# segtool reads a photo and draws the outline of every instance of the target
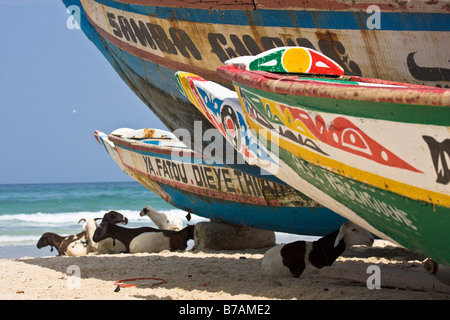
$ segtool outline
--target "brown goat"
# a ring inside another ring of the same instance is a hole
[[[39,240],[38,239],[37,248],[40,249],[43,247],[50,246],[51,248],[51,252],[53,252],[53,248],[56,248],[59,256],[65,255],[68,247],[71,243],[75,241],[80,240],[86,237],[86,232],[84,231],[74,235],[65,236],[61,236],[55,233],[48,232],[43,234]]]

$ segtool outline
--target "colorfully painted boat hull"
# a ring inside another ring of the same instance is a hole
[[[297,175],[278,176],[283,181],[350,220],[354,221],[381,237],[392,240],[408,248],[428,256],[445,265],[450,265],[450,242],[448,238],[450,227],[450,170],[450,90],[354,77],[346,77],[339,79],[316,79],[284,76],[266,72],[244,70],[231,65],[218,68],[218,73],[233,81],[250,127],[258,132],[258,138],[265,143],[265,139],[276,142],[282,164],[290,167]]]
[[[312,1],[264,0],[250,1],[218,0],[213,3],[209,1],[153,0],[63,0],[89,40],[93,42],[127,84],[171,131],[183,127],[193,134],[195,121],[202,123],[203,131],[213,128],[178,90],[173,79],[173,74],[179,70],[195,73],[211,81],[221,82],[226,81],[216,74],[216,68],[226,60],[237,56],[254,55],[274,47],[298,45],[315,48],[339,63],[347,74],[420,84],[450,86],[450,66],[448,54],[448,44],[450,40],[449,5],[440,1],[413,0],[405,2],[378,0],[370,1],[371,8],[366,0],[348,1]],[[190,147],[197,150],[193,142]]]
[[[288,186],[259,178],[222,165],[211,164],[202,157],[191,150],[181,146],[178,141],[170,147],[171,141],[161,140],[167,145],[162,145],[156,140],[135,140],[116,136],[114,131],[109,137],[97,130],[94,136],[106,150],[122,170],[172,205],[180,209],[208,218],[215,218],[226,222],[283,232],[308,235],[324,235],[337,229],[346,219],[306,197],[294,189]]]
[[[276,153],[269,151],[266,145],[262,144],[251,130],[247,123],[246,116],[240,102],[236,92],[214,82],[206,80],[194,74],[180,71],[175,74],[175,77],[180,90],[193,104],[214,126],[222,135],[243,157],[248,164],[260,167],[265,172],[282,177],[290,174],[297,175],[288,166],[283,165]],[[278,145],[272,142],[272,148]],[[283,173],[279,172],[284,169]]]

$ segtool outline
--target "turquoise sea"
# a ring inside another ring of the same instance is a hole
[[[62,235],[74,234],[81,232],[81,225],[77,222],[82,218],[92,218],[101,217],[109,210],[119,211],[129,219],[128,227],[155,226],[148,217],[140,217],[139,212],[145,206],[150,205],[159,211],[177,213],[183,219],[187,213],[172,206],[137,182],[110,182],[108,183],[72,183],[50,184],[22,184],[0,185],[0,258],[39,257],[43,256],[56,255],[56,251],[50,252],[50,247],[37,249],[36,244],[42,234],[46,232],[52,232]]]
[[[128,218],[129,222],[126,227],[134,227],[149,226],[156,227],[148,217],[140,217],[139,213],[143,207],[150,205],[158,211],[175,213],[183,220],[184,224],[208,220],[193,214],[190,222],[185,219],[187,213],[172,206],[137,182],[103,182],[101,183],[71,183],[49,184],[20,184],[0,185],[0,259],[51,256],[57,255],[56,249],[50,253],[50,246],[37,250],[36,243],[44,232],[52,232],[62,235],[75,234],[81,232],[81,225],[77,222],[82,218],[92,218],[101,217],[110,210],[119,211]],[[287,242],[295,239],[300,236],[277,233],[277,242]]]

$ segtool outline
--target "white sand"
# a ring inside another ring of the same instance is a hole
[[[369,290],[365,284],[325,277],[320,273],[298,278],[265,278],[260,271],[261,260],[266,249],[256,250],[213,252],[165,252],[154,254],[91,255],[83,257],[54,257],[10,259],[0,260],[0,299],[52,299],[93,299],[104,300],[119,299],[123,300],[146,299],[202,300],[247,299],[297,299],[304,300],[327,299],[365,299],[369,300],[386,299],[440,299],[450,300],[450,294],[385,288]],[[335,265],[344,264],[355,264],[364,266],[374,264],[380,266],[382,277],[384,268],[388,267],[429,276],[423,269],[421,257],[392,246],[384,241],[376,241],[376,247],[365,249],[360,248],[347,252],[336,261]],[[157,281],[135,281],[129,283],[139,283],[136,287],[121,288],[118,292],[114,292],[115,288],[114,281],[140,277],[152,277],[165,279],[166,283],[152,287],[151,283]],[[68,269],[69,265],[79,267],[80,273],[79,283]]]

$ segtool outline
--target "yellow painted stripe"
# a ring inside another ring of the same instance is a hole
[[[186,78],[189,76],[198,77],[197,75],[192,73],[186,72],[179,72],[177,75],[179,79],[181,84],[183,87],[185,92],[188,96],[188,98],[202,114],[206,117],[208,117],[207,116],[203,110],[203,109],[194,94],[191,88],[190,89],[189,80]]]
[[[432,204],[450,207],[450,197],[444,194],[417,187],[390,179],[362,170],[349,166],[341,162],[323,156],[285,140],[278,136],[279,147],[290,152],[297,157],[343,176],[377,188],[387,190],[415,200],[423,201]],[[270,139],[270,132],[252,120],[246,113],[247,122],[251,128],[264,135]]]
[[[264,106],[269,106],[272,113],[273,118],[276,116],[290,129],[303,135],[313,140],[318,141],[318,140],[311,132],[301,120],[295,119],[295,121],[289,109],[290,108],[285,108],[284,112],[281,111],[281,107],[275,102],[271,100],[267,99],[263,97],[259,97],[261,102]],[[237,88],[235,85],[235,90]],[[242,105],[242,101],[240,100]]]

